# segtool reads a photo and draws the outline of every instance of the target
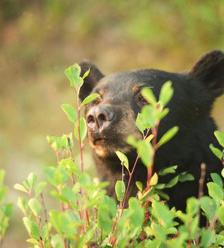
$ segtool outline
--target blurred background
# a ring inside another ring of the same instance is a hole
[[[156,68],[173,71],[187,71],[202,54],[212,49],[224,49],[224,2],[219,0],[200,0],[196,1],[176,0],[132,0],[128,1],[88,0],[0,0],[0,166],[6,170],[6,182],[9,188],[9,200],[16,203],[18,195],[12,186],[17,182],[21,182],[32,170],[40,176],[43,166],[55,163],[54,155],[48,146],[46,140],[46,135],[59,135],[70,132],[72,127],[60,109],[61,103],[72,103],[74,98],[63,72],[66,67],[73,63],[88,59],[97,64],[105,74],[117,71],[139,68]],[[25,242],[26,234],[21,222],[22,214],[15,208],[14,215],[4,244],[6,248],[23,247],[29,247]],[[220,128],[224,130],[224,96],[216,102],[213,113]]]

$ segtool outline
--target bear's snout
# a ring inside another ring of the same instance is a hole
[[[115,115],[115,113],[109,105],[96,105],[98,106],[93,106],[88,112],[86,117],[87,123],[88,128],[93,132],[102,133],[104,130],[109,128],[113,122]]]

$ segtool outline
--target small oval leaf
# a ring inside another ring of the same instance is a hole
[[[69,104],[62,104],[61,107],[64,112],[69,120],[70,121],[73,123],[75,122],[77,118],[77,114],[74,108]]]
[[[157,101],[155,96],[153,92],[150,88],[146,87],[142,89],[141,93],[143,97],[147,100],[147,102],[153,105],[156,105]]]
[[[125,191],[125,185],[123,181],[119,180],[118,180],[115,185],[115,190],[118,201],[122,201],[124,197]]]
[[[82,117],[79,122],[79,126],[78,123],[78,121],[76,121],[74,129],[74,136],[75,136],[78,141],[79,139],[79,131],[80,133],[80,138],[82,142],[86,136],[87,132],[87,127],[85,119]]]
[[[175,136],[179,129],[177,126],[174,126],[174,127],[168,130],[161,138],[158,143],[158,147],[159,147],[165,144],[166,143]]]
[[[214,133],[216,138],[217,138],[218,141],[221,146],[224,147],[224,132],[219,131],[215,131]]]
[[[121,162],[122,167],[123,165],[128,171],[129,169],[129,162],[127,156],[123,153],[119,151],[117,151],[115,152],[117,156]]]
[[[100,98],[100,95],[96,93],[93,93],[89,95],[82,101],[81,106],[87,105],[88,104],[98,98]]]
[[[169,102],[173,95],[174,90],[173,92],[173,90],[171,81],[167,81],[166,84],[165,82],[161,89],[159,97],[159,100],[162,104],[164,106]]]
[[[220,149],[216,148],[213,144],[210,144],[209,147],[212,152],[217,158],[221,160],[223,155],[223,153]]]

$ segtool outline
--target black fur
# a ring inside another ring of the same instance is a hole
[[[132,167],[136,158],[136,153],[126,142],[127,137],[131,134],[139,138],[140,135],[135,127],[135,119],[141,108],[141,103],[139,103],[136,96],[140,93],[134,91],[136,87],[150,86],[157,97],[163,84],[170,79],[174,89],[174,95],[168,106],[171,112],[162,121],[159,127],[159,138],[170,128],[174,126],[179,126],[179,133],[169,142],[158,150],[155,157],[155,171],[173,165],[178,165],[178,172],[187,171],[194,175],[195,180],[191,182],[187,182],[178,184],[173,188],[166,190],[170,198],[169,202],[170,206],[174,206],[178,209],[185,210],[185,202],[188,197],[198,195],[198,183],[200,176],[200,166],[203,161],[207,165],[206,174],[206,182],[210,180],[209,175],[212,172],[219,172],[222,168],[221,163],[211,152],[209,148],[210,143],[218,145],[213,133],[217,128],[214,120],[210,115],[213,103],[216,97],[222,94],[224,87],[224,53],[220,51],[214,51],[205,55],[195,64],[190,72],[185,74],[171,73],[153,69],[139,70],[128,72],[117,73],[104,77],[102,73],[92,64],[81,64],[83,73],[88,67],[92,68],[90,75],[81,90],[81,100],[91,92],[97,92],[101,94],[101,100],[91,104],[86,108],[87,121],[89,124],[88,134],[90,143],[92,147],[97,169],[102,180],[106,180],[110,182],[108,190],[110,195],[114,195],[114,185],[117,179],[121,179],[121,166],[119,161],[115,154],[116,149],[126,153],[129,159],[129,162]],[[142,181],[145,186],[147,174],[145,167],[139,159],[132,182],[131,195],[136,194],[136,190],[135,181]],[[95,126],[94,120],[90,119],[89,116],[96,118],[97,123],[97,114],[103,112],[104,120],[103,127]],[[113,113],[112,120],[107,119],[108,111]]]

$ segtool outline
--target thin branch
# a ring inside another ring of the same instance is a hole
[[[43,207],[44,213],[45,223],[48,223],[48,213],[45,202],[43,193],[40,194],[41,202]]]
[[[201,163],[201,172],[199,181],[199,185],[198,198],[200,199],[204,194],[204,185],[206,174],[206,165],[205,163]]]

